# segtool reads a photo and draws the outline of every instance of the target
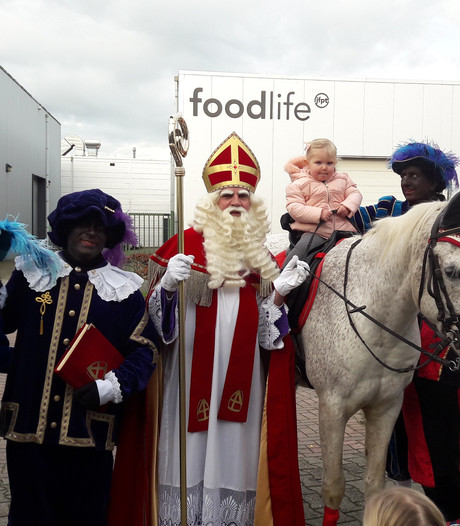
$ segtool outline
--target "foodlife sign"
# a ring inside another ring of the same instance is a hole
[[[206,116],[213,118],[221,116],[223,111],[230,118],[238,119],[246,113],[249,118],[254,119],[286,119],[295,118],[300,121],[305,121],[310,118],[311,108],[308,103],[295,101],[296,92],[290,91],[285,94],[269,92],[262,90],[258,98],[249,101],[246,105],[239,99],[233,98],[225,102],[213,97],[204,100],[199,95],[204,91],[202,87],[196,87],[190,100],[193,110],[193,116],[198,118],[200,111],[200,107]],[[329,102],[329,97],[323,93],[319,93],[314,98],[315,104],[319,107],[325,107]]]
[[[280,232],[279,218],[285,211],[285,188],[290,179],[283,169],[289,158],[304,154],[304,143],[318,137],[327,137],[334,142],[343,161],[371,159],[381,167],[362,174],[351,172],[364,196],[363,204],[373,204],[375,196],[391,193],[398,196],[398,178],[391,180],[384,162],[398,143],[409,140],[434,139],[441,147],[460,152],[460,110],[460,88],[459,84],[355,80],[315,79],[207,72],[180,71],[176,79],[176,111],[181,112],[190,131],[190,150],[183,163],[187,174],[184,179],[185,221],[191,221],[196,200],[206,191],[201,178],[203,168],[212,151],[234,131],[246,142],[258,159],[261,169],[261,180],[256,192],[266,201],[274,232]]]

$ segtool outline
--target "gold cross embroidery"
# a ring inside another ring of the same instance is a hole
[[[243,398],[244,398],[242,390],[236,390],[230,398],[227,406],[230,411],[235,412],[240,412],[242,408],[243,404]]]
[[[49,292],[49,291],[40,296],[36,296],[35,301],[41,303],[40,310],[41,317],[40,322],[40,330],[39,334],[42,335],[43,333],[43,317],[45,313],[46,309],[46,305],[49,304],[53,303],[53,301]]]
[[[197,420],[200,422],[205,421],[209,419],[209,404],[205,399],[201,399],[198,404],[197,411]]]
[[[88,366],[86,370],[89,377],[94,380],[101,379],[103,379],[105,374],[108,372],[108,365],[106,361],[96,361],[88,365]]]

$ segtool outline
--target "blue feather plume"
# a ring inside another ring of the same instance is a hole
[[[431,164],[435,170],[442,178],[446,187],[459,187],[458,179],[455,167],[459,164],[460,160],[458,156],[451,152],[443,152],[435,142],[409,142],[398,145],[388,162],[389,167],[398,173],[402,170],[398,170],[398,163],[405,163],[414,160],[422,160]]]
[[[0,222],[0,234],[6,234],[5,242],[10,244],[8,251],[8,246],[4,247],[4,256],[9,252],[24,256],[29,255],[39,269],[46,269],[54,277],[56,276],[60,265],[60,259],[57,253],[46,247],[45,240],[41,241],[27,231],[25,225],[16,221],[12,221],[6,218]]]

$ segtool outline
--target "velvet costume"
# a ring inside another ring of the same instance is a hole
[[[0,373],[7,373],[11,357],[11,353],[12,349],[10,346],[9,340],[5,334],[4,329],[3,319],[0,312]],[[1,309],[6,298],[6,290],[0,280],[0,309]]]
[[[3,324],[0,316],[0,373],[7,373],[12,354],[12,349],[10,346],[9,341],[5,334],[3,328]]]
[[[426,495],[434,501],[441,510],[449,522],[460,517],[460,377],[458,370],[453,372],[447,367],[435,362],[431,362],[415,372],[413,381],[405,390],[402,410],[408,442],[408,467],[411,478],[422,485]],[[432,352],[430,345],[439,340],[425,323],[421,325],[421,345],[426,351]],[[448,347],[441,352],[441,357],[454,361],[458,355]],[[426,363],[428,358],[422,355],[420,363]]]
[[[17,330],[16,342],[3,396],[1,414],[2,434],[11,445],[8,460],[10,482],[16,489],[12,494],[10,521],[11,526],[30,524],[51,526],[55,524],[104,525],[108,500],[112,463],[112,450],[117,441],[118,425],[124,404],[109,404],[97,411],[88,410],[73,398],[73,390],[53,373],[53,369],[80,325],[86,322],[94,324],[126,358],[120,367],[114,371],[124,401],[133,393],[144,389],[155,367],[157,356],[155,331],[146,313],[144,300],[139,288],[142,281],[138,276],[113,267],[102,258],[94,268],[73,267],[63,260],[57,279],[50,279],[24,258],[16,258],[16,268],[6,286],[8,295],[2,313],[7,334]],[[81,507],[81,499],[87,494],[89,501],[91,492],[95,492],[105,502],[95,502],[90,516],[72,517],[72,509]],[[27,505],[36,489],[34,478],[30,476],[30,486],[25,482],[24,471],[34,473],[44,469],[44,484],[40,484],[40,498],[36,502],[42,509]],[[48,485],[66,465],[71,479]],[[57,494],[60,484],[63,494]],[[58,515],[65,510],[68,516]]]
[[[409,203],[406,201],[399,201],[393,196],[384,196],[379,199],[377,204],[360,207],[351,219],[357,230],[363,234],[371,228],[374,221],[387,217],[394,217],[402,215],[409,210]]]

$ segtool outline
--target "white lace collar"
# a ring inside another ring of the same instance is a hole
[[[88,271],[88,279],[94,286],[99,296],[106,301],[115,301],[120,302],[128,297],[142,286],[144,280],[135,273],[122,270],[107,263],[105,266]],[[31,257],[27,255],[25,256],[17,256],[15,259],[15,267],[22,272],[27,280],[31,289],[37,292],[43,292],[48,290],[55,286],[58,279],[68,275],[73,271],[72,266],[62,259],[55,275],[53,275],[48,268],[42,269],[37,267]]]
[[[22,271],[31,289],[37,292],[43,292],[48,290],[56,285],[58,279],[68,275],[73,270],[71,266],[62,259],[59,260],[55,273],[53,273],[50,267],[42,268],[38,268],[33,259],[30,255],[23,255],[15,257],[15,266],[17,270]]]
[[[88,273],[89,280],[94,286],[101,298],[106,301],[115,301],[119,302],[125,299],[141,287],[144,281],[140,276],[132,272],[126,271],[113,266],[108,262],[106,266],[90,270]]]

